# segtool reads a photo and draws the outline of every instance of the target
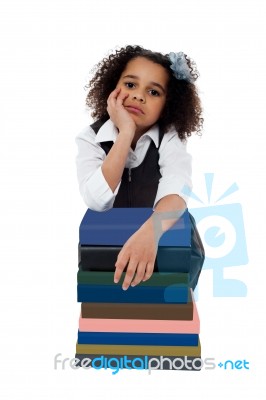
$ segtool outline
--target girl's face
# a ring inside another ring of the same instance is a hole
[[[125,93],[129,95],[124,101],[123,105],[133,118],[136,125],[138,134],[143,134],[153,125],[157,122],[160,117],[166,101],[167,87],[169,78],[167,70],[162,66],[143,57],[137,57],[129,62],[121,75],[116,87],[121,89],[121,94]]]

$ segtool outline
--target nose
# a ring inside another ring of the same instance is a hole
[[[133,100],[136,100],[142,102],[140,103],[145,103],[146,99],[145,101],[145,96],[141,93],[134,93],[133,98]]]

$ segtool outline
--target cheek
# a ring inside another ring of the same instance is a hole
[[[121,89],[120,95],[121,94],[129,93],[127,91],[127,89],[123,84],[118,82],[117,87],[116,85],[116,89]]]

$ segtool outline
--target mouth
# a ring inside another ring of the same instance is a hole
[[[128,105],[124,107],[126,108],[126,109],[131,112],[138,114],[144,114],[144,111],[143,113],[142,109],[139,108],[134,105],[135,106],[131,105]]]

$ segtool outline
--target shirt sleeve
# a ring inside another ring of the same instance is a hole
[[[80,192],[83,199],[88,208],[95,211],[106,211],[112,208],[115,198],[120,186],[121,182],[118,185],[114,193],[112,191],[104,177],[101,166],[106,156],[104,151],[99,144],[95,142],[95,132],[88,126],[76,137],[75,141],[78,147],[78,153],[76,159],[77,174]]]
[[[153,209],[154,210],[159,200],[170,194],[176,194],[183,198],[186,203],[188,202],[189,194],[192,189],[192,183],[191,179],[192,171],[192,156],[187,152],[186,143],[181,141],[176,132],[170,132],[165,134],[159,150],[159,162],[160,172],[162,176],[160,179],[156,196]]]

